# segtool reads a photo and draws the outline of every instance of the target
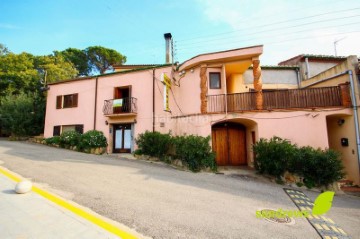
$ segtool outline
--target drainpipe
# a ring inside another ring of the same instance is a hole
[[[227,82],[226,77],[225,66],[223,63],[222,68],[222,74],[224,79],[225,95],[225,117],[227,117],[228,110],[227,99]]]
[[[95,82],[95,93],[94,108],[94,117],[93,130],[96,130],[96,119],[97,103],[97,99],[98,83],[98,77],[96,77]]]
[[[152,98],[153,102],[152,103],[152,132],[155,132],[155,69],[153,69],[153,77]]]
[[[353,74],[351,70],[348,70],[349,78],[350,82],[351,96],[352,103],[354,114],[355,129],[357,148],[358,161],[359,167],[359,172],[360,170],[360,137],[359,128],[358,115],[357,104],[355,96],[355,91],[353,79]]]
[[[305,59],[306,69],[306,79],[309,79],[310,77],[310,71],[309,64],[307,56]]]
[[[299,89],[301,86],[300,75],[298,67],[296,70],[296,76],[298,87]]]

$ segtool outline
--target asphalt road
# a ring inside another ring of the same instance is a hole
[[[155,238],[300,238],[320,238],[311,225],[303,218],[295,219],[295,225],[277,224],[256,218],[256,210],[267,208],[289,210],[298,210],[293,203],[284,192],[281,186],[255,178],[243,177],[235,175],[223,175],[208,173],[193,173],[176,170],[166,165],[127,159],[120,159],[113,156],[98,156],[23,142],[13,142],[0,140],[0,160],[3,166],[37,183],[48,185],[48,189],[93,210],[102,215],[126,225],[144,235]],[[360,198],[346,195],[335,196],[332,208],[327,216],[331,218],[354,238],[360,238]],[[314,200],[319,193],[304,190],[305,194]]]

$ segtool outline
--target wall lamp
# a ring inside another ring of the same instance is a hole
[[[343,125],[345,123],[345,119],[339,119],[337,122],[339,126]]]

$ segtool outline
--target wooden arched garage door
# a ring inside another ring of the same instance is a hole
[[[240,124],[232,123],[229,122],[225,123],[217,124],[212,127],[212,143],[213,151],[215,151],[217,164],[220,166],[234,166],[245,165],[247,164],[246,153],[246,131],[244,126]]]

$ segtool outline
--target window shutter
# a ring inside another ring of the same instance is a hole
[[[83,125],[75,125],[75,131],[81,134],[83,134]]]
[[[71,106],[76,107],[78,106],[78,94],[73,94],[73,105]]]
[[[61,96],[57,96],[56,101],[56,109],[61,109],[62,107],[62,96],[60,95]]]
[[[54,126],[53,131],[53,136],[60,136],[61,126]]]

